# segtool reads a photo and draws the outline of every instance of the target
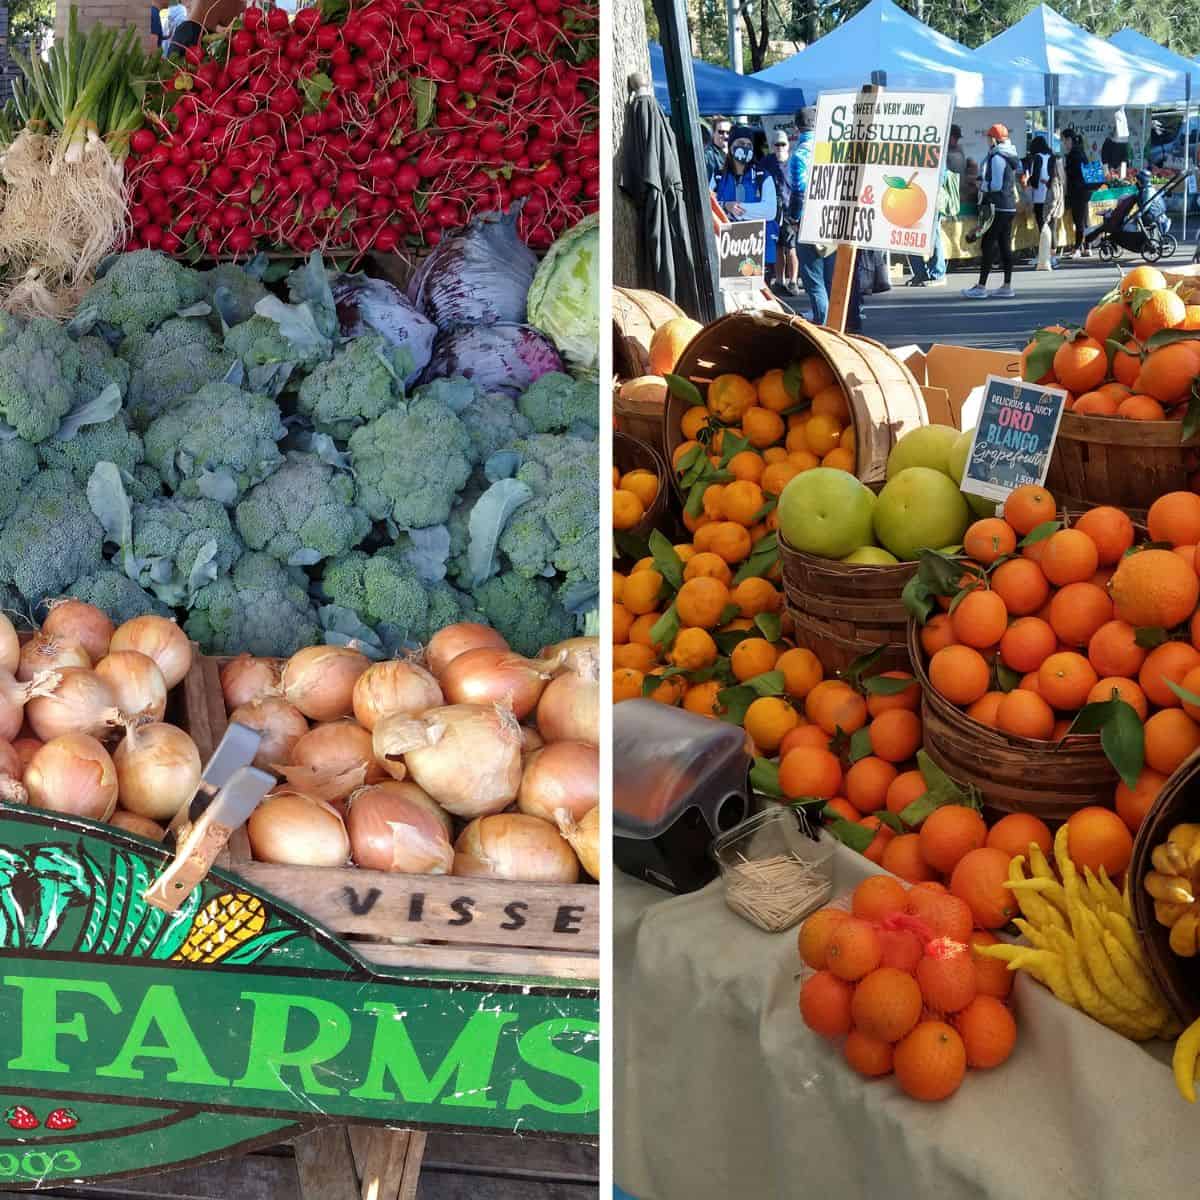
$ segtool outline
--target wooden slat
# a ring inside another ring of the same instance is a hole
[[[421,1131],[384,1130],[371,1130],[361,1182],[361,1200],[416,1200],[426,1137]]]
[[[286,1200],[293,1200],[301,1194],[295,1159],[254,1154],[223,1161],[109,1183],[56,1190],[50,1194],[65,1197],[83,1197],[87,1200],[108,1200],[140,1198],[147,1200]],[[0,1200],[6,1200],[10,1193],[0,1193]]]
[[[313,1131],[296,1139],[293,1143],[301,1196],[306,1200],[359,1200],[357,1172],[346,1126],[331,1125]]]
[[[596,983],[600,976],[600,956],[593,954],[574,954],[549,950],[537,951],[514,948],[415,944],[407,945],[351,941],[352,948],[371,963],[397,968],[430,969],[570,979]]]
[[[594,1183],[599,1179],[599,1152],[597,1146],[532,1137],[502,1137],[468,1134],[454,1134],[430,1132],[425,1150],[424,1167],[426,1172],[437,1170],[552,1179],[565,1182]]]
[[[596,1200],[599,1185],[555,1182],[536,1182],[434,1172],[426,1172],[422,1177],[416,1200]]]

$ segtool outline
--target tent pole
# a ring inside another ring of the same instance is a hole
[[[1189,71],[1185,77],[1184,140],[1184,159],[1183,168],[1185,173],[1190,169],[1190,110],[1191,88],[1191,75]],[[1185,178],[1183,189],[1183,206],[1181,230],[1182,240],[1187,241],[1187,224],[1189,201],[1189,183],[1194,182]]]
[[[740,24],[741,0],[726,0],[727,28],[728,33],[727,41],[730,68],[740,75],[743,71]]]

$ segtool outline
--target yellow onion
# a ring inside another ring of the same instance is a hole
[[[29,682],[41,672],[66,667],[93,668],[93,662],[83,645],[77,641],[47,633],[43,630],[34,635],[22,645],[19,665],[16,674],[19,681]]]
[[[119,799],[123,808],[137,815],[157,820],[168,820],[174,817],[180,807],[191,801],[200,785],[202,766],[199,752],[192,738],[180,728],[166,723],[153,723],[130,728],[112,756],[118,775]]]
[[[536,728],[529,725],[522,725],[521,730],[523,745],[523,754],[527,756],[542,748],[546,743]]]
[[[351,796],[348,808],[347,825],[353,860],[358,866],[368,869],[407,874],[447,874],[453,865],[454,853],[451,842],[452,824],[448,815],[419,787],[413,783],[389,781],[360,789]]]
[[[12,804],[25,804],[29,801],[26,789],[21,781],[24,773],[25,765],[19,753],[9,741],[0,740],[0,801]]]
[[[507,650],[508,646],[501,634],[487,625],[473,622],[459,622],[443,628],[431,637],[425,648],[425,660],[431,672],[440,680],[444,671],[456,657],[475,649],[484,648]]]
[[[574,637],[548,646],[542,649],[537,657],[541,659],[556,661],[569,669],[578,670],[600,653],[599,639],[591,637]]]
[[[110,816],[108,823],[113,826],[155,842],[161,841],[165,835],[165,828],[157,822],[147,817],[119,809]]]
[[[59,677],[57,673],[48,673],[33,681],[23,684],[17,681],[11,673],[0,669],[0,738],[11,742],[21,734],[26,718],[25,708],[30,699],[36,696],[50,694]]]
[[[254,658],[244,652],[227,663],[220,672],[220,680],[226,707],[229,711],[268,695],[278,694],[281,669],[276,660]]]
[[[262,801],[249,818],[247,830],[253,856],[259,861],[300,866],[345,866],[349,861],[350,843],[342,818],[331,805],[285,787],[272,793]]]
[[[118,796],[117,770],[109,753],[97,739],[85,733],[75,732],[49,739],[34,755],[26,769],[23,779],[32,806],[106,822],[115,810]]]
[[[594,879],[599,881],[601,876],[601,861],[599,845],[600,831],[600,810],[597,805],[576,822],[564,809],[556,815],[556,823],[560,832],[575,852],[585,871]]]
[[[320,645],[302,648],[287,661],[281,675],[282,696],[308,718],[315,721],[328,722],[347,716],[352,712],[355,683],[371,664],[369,659],[359,651],[347,646]]]
[[[480,704],[503,703],[511,707],[518,720],[523,720],[534,708],[547,685],[553,677],[555,664],[551,660],[543,661],[525,659],[511,651],[485,647],[468,651],[455,658],[439,677],[445,699],[451,704]]]
[[[337,806],[359,787],[387,779],[388,773],[374,760],[371,735],[350,719],[316,725],[293,745],[290,764],[272,764],[273,770],[303,793],[326,801]]]
[[[555,821],[557,812],[565,810],[576,821],[599,804],[599,751],[597,747],[584,742],[560,741],[548,745],[526,757],[517,805],[521,812],[549,821]]]
[[[391,660],[371,665],[356,681],[353,692],[353,713],[359,724],[371,732],[382,717],[393,713],[418,714],[443,703],[443,695],[435,678],[422,667],[409,660]]]
[[[151,613],[129,620],[116,629],[110,642],[109,652],[121,650],[135,650],[155,660],[169,688],[173,688],[183,680],[191,666],[193,654],[192,646],[183,630],[172,620]]]
[[[54,636],[77,642],[86,650],[92,663],[97,662],[107,654],[114,631],[114,624],[103,611],[96,606],[74,598],[60,598],[50,602],[48,614],[42,624],[42,632]]]
[[[579,863],[575,852],[554,826],[546,821],[519,813],[503,813],[481,817],[471,822],[463,831],[455,844],[453,875],[472,876],[545,883],[574,883],[578,881]]]
[[[373,742],[376,759],[383,765],[402,756],[411,778],[448,812],[468,819],[502,810],[517,797],[522,773],[522,729],[510,711],[501,706],[457,705],[431,709],[414,719],[398,713],[384,718],[375,729]]]
[[[19,737],[11,743],[21,762],[21,770],[19,774],[22,776],[33,756],[44,743],[38,739],[30,737]]]
[[[15,677],[19,666],[20,656],[20,643],[19,636],[12,622],[6,614],[0,611],[0,671],[6,672]]]
[[[538,704],[536,721],[538,728],[546,743],[570,739],[599,746],[600,685],[599,680],[599,651],[594,649],[571,655],[571,664],[546,687]]]
[[[113,691],[118,708],[126,719],[145,718],[151,721],[161,721],[165,714],[167,701],[167,684],[155,661],[138,651],[118,650],[107,655],[95,665],[95,673],[105,680]]]
[[[65,668],[48,674],[45,689],[32,696],[25,705],[25,716],[33,733],[45,742],[68,733],[84,733],[103,738],[112,736],[120,715],[112,689],[107,682],[93,671],[80,668]],[[37,687],[40,681],[35,680],[28,686]]]
[[[294,745],[308,730],[307,722],[299,710],[280,697],[268,696],[238,707],[229,714],[229,721],[249,727],[260,734],[261,740],[253,762],[264,770],[271,770],[271,763],[289,763]]]

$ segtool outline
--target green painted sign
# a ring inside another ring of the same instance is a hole
[[[2,807],[0,813],[0,1112],[0,1188],[126,1174],[228,1153],[235,1147],[284,1139],[319,1120],[595,1137],[599,1103],[597,991],[549,980],[378,970],[303,914],[214,871],[173,915],[147,905],[141,895],[169,859],[164,850],[117,830],[30,809]]]

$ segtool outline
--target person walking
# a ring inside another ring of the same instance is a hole
[[[788,165],[791,154],[791,141],[786,130],[781,128],[776,130],[772,138],[772,155],[768,162],[771,166],[776,185],[778,204],[777,223],[779,232],[777,238],[775,280],[771,289],[784,297],[794,297],[800,295],[795,237],[796,227],[789,217],[790,187],[788,179]]]
[[[1090,195],[1093,189],[1084,176],[1084,170],[1087,160],[1082,147],[1082,141],[1072,128],[1062,132],[1061,138],[1065,153],[1066,206],[1071,213],[1074,227],[1074,245],[1064,252],[1064,257],[1078,256],[1082,258],[1091,258],[1091,251],[1083,242],[1087,230]]]
[[[1056,157],[1051,150],[1045,137],[1040,134],[1033,138],[1026,164],[1027,179],[1034,216],[1039,238],[1046,219],[1046,203],[1051,181],[1055,171]]]
[[[821,248],[813,244],[802,243],[797,240],[796,250],[800,283],[811,304],[813,324],[825,325],[828,315],[829,295],[833,282],[835,255],[828,253],[820,253]],[[797,111],[794,119],[799,134],[788,162],[788,180],[790,191],[788,214],[798,234],[806,193],[815,139],[815,108],[809,107]]]
[[[937,219],[934,224],[932,254],[926,259],[916,255],[909,256],[909,264],[912,276],[907,285],[916,287],[939,286],[944,283],[947,270],[947,262],[941,239],[941,224],[943,220],[952,220],[958,218],[960,207],[960,175],[946,163],[943,169],[938,195]]]
[[[980,220],[984,220],[984,208],[991,207],[992,219],[981,240],[981,265],[979,281],[975,286],[961,291],[966,299],[1013,298],[1016,294],[1012,286],[1013,256],[1013,228],[1017,207],[1017,178],[1021,162],[1010,140],[1007,127],[997,122],[988,129],[989,150],[980,169]],[[1003,271],[1003,286],[988,292],[987,283],[994,257],[998,257]]]
[[[727,216],[734,221],[765,220],[765,261],[768,277],[772,273],[776,254],[778,202],[773,174],[761,160],[755,160],[753,127],[740,125],[734,127],[729,138],[729,148],[723,168],[714,178],[712,188],[713,194]]]

